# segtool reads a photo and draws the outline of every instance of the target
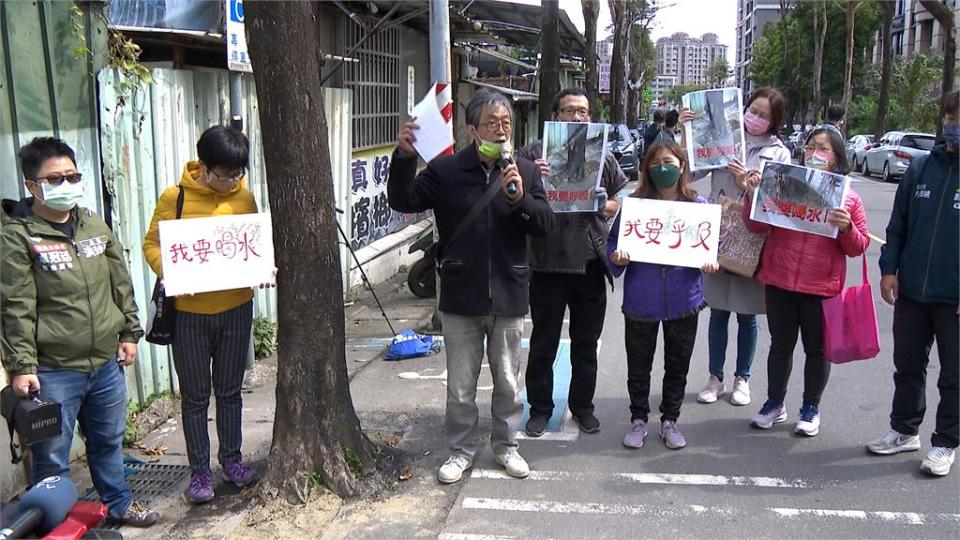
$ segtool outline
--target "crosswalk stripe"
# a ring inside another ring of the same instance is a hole
[[[438,540],[514,540],[517,538],[513,536],[495,535],[477,534],[469,533],[443,533],[438,536]]]
[[[703,486],[728,486],[778,488],[809,488],[805,481],[797,479],[794,480],[772,477],[728,476],[693,474],[637,473],[618,473],[607,475],[598,473],[594,474],[563,471],[551,471],[533,470],[527,478],[536,481],[563,481],[618,480],[634,483]],[[504,471],[488,469],[474,469],[471,474],[471,478],[498,480],[512,479]]]

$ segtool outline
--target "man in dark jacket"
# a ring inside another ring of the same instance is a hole
[[[440,483],[457,482],[472,465],[476,449],[473,439],[478,425],[476,394],[485,341],[494,385],[491,408],[493,423],[491,438],[495,459],[511,476],[522,478],[529,474],[529,467],[517,450],[516,434],[522,410],[519,394],[520,343],[528,301],[527,235],[541,236],[549,232],[554,221],[536,164],[521,158],[515,162],[502,160],[504,145],[508,148],[512,130],[512,109],[506,97],[490,91],[478,91],[466,107],[467,131],[473,143],[455,154],[434,159],[417,175],[417,155],[413,146],[419,126],[409,121],[400,131],[388,182],[389,205],[395,210],[412,214],[433,209],[439,235],[440,309],[447,357],[447,392],[446,427],[452,453],[437,473]]]
[[[126,418],[126,384],[123,367],[135,363],[141,331],[131,281],[122,247],[102,219],[79,205],[85,190],[72,149],[58,138],[37,138],[19,151],[26,189],[33,195],[10,209],[0,234],[0,309],[3,366],[11,373],[14,392],[22,398],[38,392],[61,405],[62,430],[60,436],[31,444],[33,484],[51,476],[70,475],[69,453],[78,420],[86,442],[87,463],[95,486],[103,503],[109,508],[109,519],[115,523],[145,527],[152,525],[160,516],[135,502],[124,478],[122,443]]]
[[[663,110],[659,109],[654,111],[653,118],[654,122],[648,126],[643,136],[644,144],[644,151],[652,145],[657,140],[662,137],[662,132],[664,128],[665,116]]]
[[[553,391],[553,366],[559,344],[565,311],[570,310],[570,356],[572,371],[568,397],[569,409],[585,433],[596,433],[600,428],[600,422],[594,415],[593,401],[597,372],[597,345],[603,327],[606,305],[605,279],[612,281],[605,259],[607,231],[606,220],[615,215],[619,206],[615,196],[628,180],[611,152],[604,155],[604,164],[600,186],[594,195],[599,199],[598,213],[564,213],[556,215],[556,226],[549,236],[529,239],[531,269],[530,300],[533,325],[526,375],[526,388],[531,411],[525,432],[532,437],[542,436],[554,410]],[[590,104],[582,89],[565,89],[555,97],[552,108],[554,120],[565,122],[590,122]],[[550,167],[542,157],[544,144],[537,140],[517,154],[537,162],[543,175],[550,174]]]
[[[921,471],[936,476],[947,476],[955,459],[955,450],[960,442],[960,316],[960,225],[960,184],[958,180],[958,153],[960,149],[960,126],[958,120],[958,92],[951,92],[945,99],[943,123],[944,144],[936,145],[929,155],[914,159],[899,184],[879,264],[882,275],[881,292],[884,299],[895,306],[893,329],[894,339],[895,391],[888,433],[867,445],[869,451],[878,455],[918,450],[921,444],[917,434],[926,409],[925,398],[926,370],[932,345],[935,337],[940,360],[939,381],[940,401],[937,411],[931,449],[921,464]]]

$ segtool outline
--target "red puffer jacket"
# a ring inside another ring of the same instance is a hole
[[[845,207],[851,216],[852,228],[848,233],[839,233],[837,239],[770,226],[750,219],[750,204],[748,199],[744,206],[743,218],[747,229],[755,233],[769,233],[762,251],[760,268],[756,277],[760,282],[790,291],[825,297],[832,297],[840,293],[845,284],[846,266],[845,256],[855,257],[863,254],[869,244],[867,218],[861,197],[850,188],[845,201]]]

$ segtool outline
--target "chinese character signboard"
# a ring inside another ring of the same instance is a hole
[[[544,131],[543,154],[550,166],[550,173],[542,179],[549,203],[554,212],[597,212],[595,190],[599,186],[603,170],[604,156],[607,151],[608,124],[564,122],[546,122]]]
[[[761,181],[753,198],[751,210],[751,219],[778,227],[836,238],[838,233],[838,228],[827,223],[827,211],[833,208],[842,207],[849,185],[849,177],[793,165],[765,161],[761,171]]]
[[[743,127],[743,117],[742,96],[740,90],[735,88],[726,88],[693,92],[682,97],[683,106],[691,109],[695,117],[684,126],[687,142],[687,155],[693,171],[723,168],[731,161],[738,160],[742,163],[746,163]]]
[[[226,0],[227,18],[226,30],[227,34],[227,54],[228,66],[231,71],[238,71],[252,73],[252,68],[247,49],[244,22],[243,0]]]
[[[721,205],[712,204],[666,201],[628,197],[623,200],[620,215],[620,224],[618,248],[627,251],[631,261],[698,268],[707,263],[717,264],[721,211]]]
[[[388,202],[387,185],[393,147],[385,147],[371,151],[355,152],[351,157],[351,189],[352,199],[350,212],[351,230],[351,245],[353,249],[359,249],[418,220],[418,214],[404,214],[391,209]]]
[[[266,213],[247,214],[160,221],[159,227],[164,285],[167,296],[173,296],[250,287],[273,282],[274,252],[270,214]]]

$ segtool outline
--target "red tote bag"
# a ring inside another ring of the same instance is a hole
[[[823,319],[823,342],[825,359],[834,364],[841,364],[853,361],[874,358],[879,354],[879,331],[871,285],[868,278],[866,258],[863,254],[862,284],[845,288],[839,295],[822,301]]]

